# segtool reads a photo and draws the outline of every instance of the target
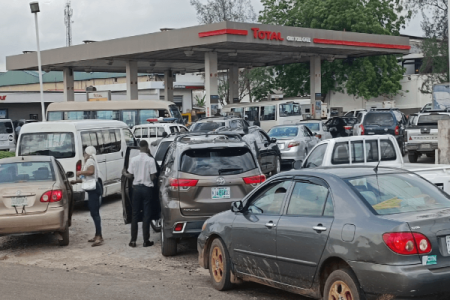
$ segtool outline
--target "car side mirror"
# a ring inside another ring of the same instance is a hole
[[[73,178],[74,176],[74,172],[70,171],[66,173],[66,177],[69,178]]]
[[[270,141],[270,143],[276,143],[277,141],[277,139],[275,138],[271,138]]]
[[[323,131],[326,132],[328,132],[328,127],[324,125],[323,127]]]
[[[299,160],[297,161],[296,161],[292,164],[292,168],[296,170],[298,170],[302,169],[303,161]]]
[[[241,201],[234,201],[236,202],[232,202],[231,207],[231,211],[234,212],[241,212],[243,209],[243,202]]]
[[[166,138],[168,135],[168,133],[167,132],[163,132],[162,134],[162,138]]]

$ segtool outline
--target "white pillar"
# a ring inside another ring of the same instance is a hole
[[[230,67],[228,80],[229,86],[229,96],[228,103],[226,104],[239,103],[239,68],[236,66]],[[233,99],[238,99],[237,101]]]
[[[312,118],[319,119],[321,118],[321,61],[320,56],[312,56],[310,59],[310,88],[311,102],[313,109],[313,113]]]
[[[63,67],[63,76],[64,96],[64,100],[67,101],[74,101],[74,79],[73,70],[70,68],[65,67],[64,69]]]
[[[206,95],[205,99],[206,117],[210,117],[212,115],[211,106],[218,104],[218,67],[217,52],[205,52],[205,85]]]
[[[127,61],[126,64],[126,72],[127,94],[127,100],[138,100],[138,81],[137,79],[138,75],[137,62],[135,61]]]
[[[164,100],[167,101],[173,102],[173,72],[169,70],[164,72]]]

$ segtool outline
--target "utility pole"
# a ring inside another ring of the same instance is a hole
[[[72,45],[72,31],[71,24],[74,22],[71,20],[72,14],[73,16],[73,11],[71,7],[71,1],[69,0],[67,0],[65,7],[64,14],[65,18],[66,32],[66,46],[68,47]]]

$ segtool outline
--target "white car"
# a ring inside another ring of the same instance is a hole
[[[361,112],[367,112],[367,110],[365,109],[357,109],[349,111],[344,114],[344,117],[357,117],[358,113]]]
[[[357,120],[355,124],[353,126],[353,136],[360,136],[362,132],[361,125],[363,124],[365,116],[367,115],[367,111],[358,111],[356,115]]]
[[[332,136],[330,132],[328,132],[328,129],[322,120],[308,120],[306,121],[301,121],[299,124],[303,125],[309,128],[311,132],[316,133],[316,137],[321,141],[332,138]]]
[[[149,145],[153,142],[164,137],[168,135],[173,134],[180,132],[181,133],[185,133],[189,131],[184,125],[173,123],[162,123],[156,122],[154,123],[137,125],[132,128],[132,131],[135,137],[138,139],[147,141]]]

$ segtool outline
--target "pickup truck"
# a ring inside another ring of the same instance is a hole
[[[335,166],[340,165],[356,166],[367,165],[376,166],[378,165],[386,167],[402,168],[416,173],[442,189],[447,193],[450,193],[450,165],[436,164],[418,164],[404,163],[399,146],[394,136],[388,135],[373,135],[369,136],[357,136],[337,138],[323,141],[317,144],[310,152],[301,166],[301,168],[311,168]],[[379,153],[381,153],[381,162],[380,160]]]
[[[411,163],[416,163],[419,157],[424,154],[428,157],[433,157],[435,154],[435,150],[438,149],[438,120],[443,120],[450,119],[450,113],[446,112],[428,112],[419,114],[417,120],[417,125],[408,127],[406,131],[406,136],[407,140],[406,149],[408,152],[408,158]]]

